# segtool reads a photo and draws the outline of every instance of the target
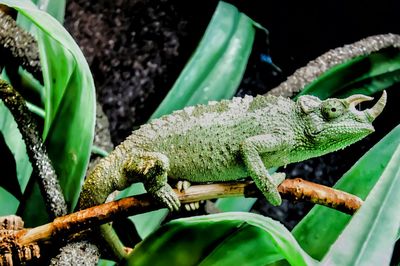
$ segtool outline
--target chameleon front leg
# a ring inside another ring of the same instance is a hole
[[[282,150],[286,146],[282,140],[278,137],[270,134],[265,135],[259,135],[248,138],[241,144],[241,154],[247,169],[250,175],[259,189],[270,203],[275,206],[280,205],[282,201],[279,193],[277,187],[285,178],[285,173],[276,173],[272,175],[269,174],[261,158],[260,154]]]
[[[144,152],[136,152],[130,155],[123,165],[123,172],[129,178],[127,179],[143,182],[146,189],[152,196],[157,201],[172,211],[180,209],[180,202],[177,196],[171,187],[167,182],[167,175],[169,168],[169,160],[164,154],[156,152]]]

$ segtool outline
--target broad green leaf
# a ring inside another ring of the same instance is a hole
[[[17,207],[18,209],[19,202],[14,196],[4,189],[5,188],[0,187],[0,201],[2,204],[0,210],[0,216],[4,216],[16,213]]]
[[[309,94],[317,96],[323,99],[333,96],[347,96],[354,93],[373,94],[373,93],[384,89],[400,81],[400,49],[392,48],[386,48],[368,55],[357,57],[330,69],[324,73],[310,84],[306,86],[302,92],[295,97],[302,95]]]
[[[214,14],[199,45],[166,97],[152,116],[151,119],[157,118],[163,115],[168,114],[175,110],[181,109],[187,106],[202,103],[206,103],[210,100],[220,100],[224,98],[231,98],[234,94],[244,72],[248,57],[250,53],[255,33],[253,21],[245,15],[241,13],[233,6],[222,1],[220,1]]]
[[[391,143],[396,147],[386,167],[378,181],[366,199],[363,205],[343,231],[336,242],[332,246],[327,254],[324,258],[321,264],[326,265],[389,265],[400,224],[400,214],[399,210],[400,194],[400,142],[398,140],[397,144]]]
[[[45,11],[55,18],[58,21],[62,24],[63,24],[64,20],[66,4],[66,0],[40,0],[35,4],[39,7],[38,8]]]
[[[116,265],[116,262],[110,260],[100,259],[97,265],[98,266],[112,266]]]
[[[215,207],[219,210],[223,212],[236,211],[241,211],[246,212],[244,211],[249,211],[257,200],[257,198],[232,197],[234,198],[222,198],[217,200],[215,204]]]
[[[316,262],[303,251],[287,229],[283,225],[269,218],[249,213],[236,212],[179,219],[165,225],[152,234],[137,246],[132,253],[126,265],[167,265],[200,265],[204,266],[211,265],[265,265],[274,261],[284,258],[292,265],[316,265]]]
[[[140,237],[143,239],[159,227],[162,221],[168,215],[168,210],[164,209],[160,209],[155,211],[136,215],[128,217],[134,224]],[[131,196],[142,194],[146,192],[144,187],[142,183],[137,183],[132,185],[127,189],[120,192],[116,198],[119,199]]]
[[[345,191],[358,196],[363,199],[365,199],[383,172],[386,166],[392,158],[395,151],[400,142],[400,124],[388,134],[359,160],[339,181],[334,187],[337,189]],[[321,259],[326,253],[329,248],[335,241],[343,230],[351,218],[350,216],[326,207],[319,206],[315,206],[302,220],[293,230],[293,235],[306,252],[316,259]]]
[[[1,3],[11,6],[16,9],[36,26],[39,37],[38,39],[42,68],[47,96],[45,106],[46,117],[45,118],[44,135],[51,160],[54,164],[57,173],[67,202],[72,210],[76,203],[89,158],[94,131],[95,111],[95,94],[93,80],[87,63],[80,49],[66,30],[52,17],[45,12],[38,9],[30,2],[19,0],[0,0]]]
[[[13,154],[16,164],[17,176],[20,188],[22,193],[24,191],[29,180],[32,172],[32,168],[26,151],[26,147],[13,116],[5,105],[0,100],[0,134],[3,134],[5,142]]]
[[[197,87],[189,99],[185,104],[185,106],[190,106],[198,104],[205,104],[212,100],[229,99],[233,97],[239,85],[244,73],[254,40],[255,34],[255,29],[253,25],[253,21],[243,13],[239,13],[238,18],[237,27],[230,39],[225,51],[221,56],[216,64],[212,67],[209,65],[204,66],[209,70],[207,77],[203,79],[201,83],[196,85]]]

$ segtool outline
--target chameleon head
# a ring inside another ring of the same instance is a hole
[[[317,156],[343,148],[363,138],[374,131],[372,124],[373,120],[382,112],[386,104],[387,96],[384,90],[382,96],[372,108],[366,110],[360,111],[356,109],[356,105],[365,101],[370,101],[374,98],[363,95],[357,94],[344,99],[339,99],[333,98],[322,101],[316,97],[312,96],[302,96],[298,99],[297,104],[300,111],[302,120],[304,125],[303,129],[306,137],[305,146],[312,150],[311,152]]]

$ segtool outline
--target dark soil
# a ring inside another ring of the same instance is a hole
[[[217,1],[166,1],[100,0],[93,4],[89,1],[71,0],[68,4],[65,25],[80,45],[90,64],[98,91],[98,97],[110,121],[110,129],[114,144],[118,144],[134,129],[145,122],[166,94],[200,39],[216,5]],[[400,33],[398,25],[398,13],[400,2],[385,0],[372,3],[342,0],[333,2],[307,1],[233,1],[242,11],[270,30],[270,47],[267,46],[265,36],[259,33],[242,83],[237,94],[261,94],[276,86],[297,69],[326,51],[371,35],[386,33]],[[377,133],[349,149],[299,164],[288,166],[284,171],[291,177],[300,177],[330,186],[367,150],[379,139],[399,122],[394,114],[399,111],[393,103],[389,102],[390,106],[376,124]],[[285,203],[280,207],[272,207],[261,199],[255,205],[253,211],[268,215],[283,222],[288,228],[292,228],[311,206],[303,203]],[[278,72],[260,60],[260,55],[270,52],[274,61],[283,71]],[[398,90],[390,89],[388,99],[398,99]]]

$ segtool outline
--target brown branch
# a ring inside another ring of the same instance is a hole
[[[21,230],[17,236],[17,241],[19,245],[26,245],[32,243],[48,240],[55,237],[64,237],[83,230],[109,222],[119,217],[124,217],[132,215],[152,211],[163,207],[158,204],[155,204],[149,194],[137,195],[139,196],[125,198],[120,200],[107,203],[80,211],[61,217],[56,218],[53,222],[31,229],[27,229]],[[281,194],[286,198],[308,201],[343,211],[347,213],[353,213],[362,205],[362,200],[355,196],[344,192],[310,182],[298,178],[296,179],[286,179],[278,188]],[[229,183],[198,185],[192,186],[182,193],[175,190],[183,204],[186,203],[209,199],[227,197],[245,196],[250,197],[259,196],[260,192],[256,187],[253,182],[233,182]]]
[[[39,246],[35,243],[30,243],[26,245],[20,245],[16,240],[16,236],[23,227],[24,223],[20,217],[13,215],[9,215],[11,216],[0,217],[0,265],[8,265],[6,266],[19,265],[24,264],[29,261],[32,262],[37,262],[40,257],[40,250]]]

